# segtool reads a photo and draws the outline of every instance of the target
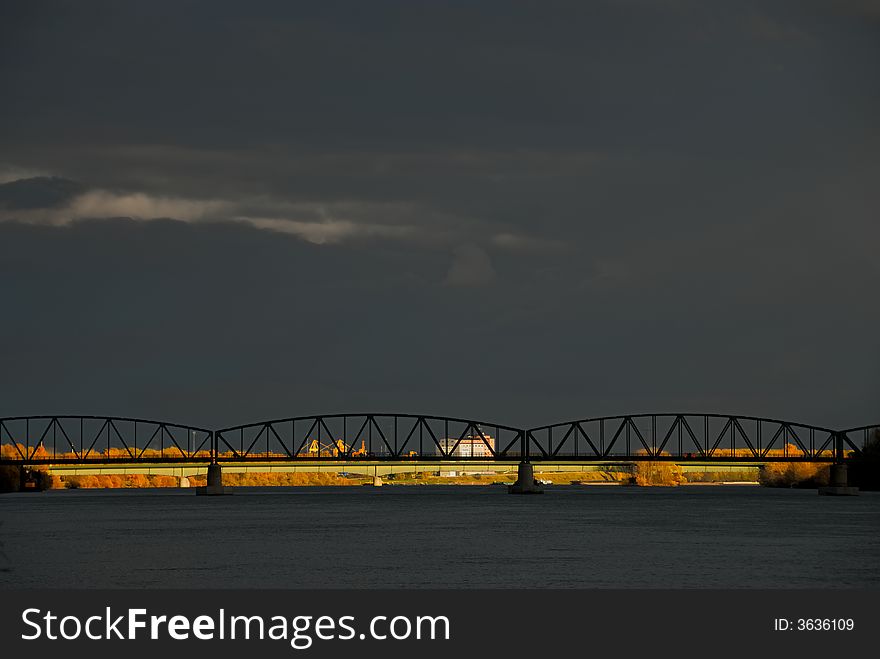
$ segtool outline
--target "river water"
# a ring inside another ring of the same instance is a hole
[[[184,587],[312,588],[333,587],[536,587],[578,588],[645,587],[729,588],[880,587],[880,493],[863,493],[858,497],[818,497],[815,490],[788,490],[741,486],[658,488],[612,487],[553,487],[541,496],[509,496],[501,486],[387,486],[335,488],[238,488],[232,497],[197,497],[192,490],[68,490],[0,495],[1,587]]]

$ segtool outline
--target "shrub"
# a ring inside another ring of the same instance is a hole
[[[20,482],[20,469],[15,466],[0,466],[0,492],[15,492],[19,490]]]
[[[150,475],[149,478],[152,487],[156,487],[160,488],[165,487],[177,487],[178,481],[176,477],[164,475]]]
[[[828,484],[830,468],[826,463],[792,462],[790,463],[767,463],[759,471],[759,481],[763,486],[774,487],[815,488]]]
[[[678,485],[682,482],[683,478],[682,470],[680,466],[671,462],[640,461],[635,463],[634,481],[637,486],[674,486]]]
[[[43,470],[36,470],[31,472],[32,477],[36,483],[36,488],[41,491],[51,489],[56,486],[56,479],[60,484],[60,479],[56,476],[54,476]]]
[[[140,474],[131,474],[126,476],[125,487],[130,488],[143,488],[150,487],[150,482],[146,475]]]

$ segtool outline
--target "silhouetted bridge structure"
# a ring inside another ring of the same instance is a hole
[[[9,417],[0,419],[0,464],[25,467],[76,465],[210,465],[218,480],[221,464],[328,463],[360,464],[403,463],[509,463],[519,466],[521,477],[531,477],[531,463],[627,463],[646,461],[711,464],[716,463],[764,464],[770,462],[827,462],[837,466],[837,485],[846,473],[845,464],[863,451],[873,433],[880,432],[880,424],[840,430],[775,419],[735,415],[683,413],[622,415],[573,420],[528,429],[470,419],[393,413],[319,415],[283,418],[218,429],[143,419],[76,415]]]

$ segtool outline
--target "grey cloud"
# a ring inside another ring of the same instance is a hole
[[[453,252],[453,259],[444,282],[450,286],[482,286],[492,283],[497,276],[488,254],[478,246],[471,244],[467,244],[456,247]]]
[[[84,188],[81,184],[67,179],[55,177],[32,177],[34,178],[15,179],[0,184],[0,208],[12,210],[58,207],[82,192]]]
[[[790,24],[783,24],[762,13],[755,13],[747,20],[747,29],[751,35],[758,39],[782,43],[807,43],[812,41],[812,37],[800,27]]]

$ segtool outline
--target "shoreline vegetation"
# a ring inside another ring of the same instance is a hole
[[[763,483],[759,467],[734,471],[712,471],[683,473],[680,466],[664,462],[635,463],[630,471],[586,471],[536,472],[535,476],[545,484],[562,485],[675,486],[686,485],[710,485],[724,483]],[[45,490],[54,489],[125,489],[193,487],[206,485],[206,475],[196,475],[185,477],[166,475],[125,474],[59,475],[36,470],[29,472],[32,483],[27,489]],[[223,476],[223,485],[234,487],[297,487],[320,486],[359,486],[372,484],[374,476],[323,472],[225,472]],[[435,472],[406,472],[381,476],[385,485],[415,486],[424,485],[461,485],[478,486],[509,484],[516,480],[516,473],[461,473],[454,475],[440,475]],[[0,491],[16,491],[20,489],[21,474],[17,467],[1,467],[0,472]]]
[[[536,472],[535,476],[545,484],[562,485],[658,486],[711,485],[736,483],[758,484],[759,467],[736,472],[694,472],[681,476],[665,462],[660,468],[646,470],[638,467],[633,473],[601,471],[579,472]],[[179,477],[170,475],[108,474],[61,476],[36,470],[33,474],[37,481],[31,489],[41,490],[58,489],[129,489],[194,487],[206,485],[206,476]],[[362,486],[373,484],[373,475],[343,475],[323,472],[245,472],[247,473],[223,473],[223,486],[244,487]],[[383,484],[405,486],[438,485],[480,486],[510,484],[516,480],[516,473],[472,473],[453,476],[441,476],[428,472],[382,475]],[[13,481],[20,479],[17,467],[14,474],[0,474],[0,491],[18,491]],[[676,474],[674,478],[668,478],[670,474]]]
[[[622,470],[564,471],[535,472],[535,477],[546,484],[561,485],[681,486],[741,483],[758,484],[765,487],[816,488],[829,484],[829,463],[805,462],[769,463],[765,465],[733,470],[714,469],[690,470],[681,464],[665,461],[639,461]],[[206,475],[184,477],[161,474],[118,474],[64,475],[52,474],[40,469],[29,470],[26,482],[22,482],[21,469],[15,466],[0,466],[0,492],[18,491],[22,489],[42,490],[55,489],[127,489],[192,487],[206,485]],[[356,486],[372,484],[373,476],[344,473],[300,472],[227,472],[223,474],[223,485],[233,487],[253,487]],[[515,480],[516,473],[472,473],[404,472],[380,476],[387,485],[480,485],[509,484]],[[880,437],[874,437],[865,448],[863,456],[851,462],[853,473],[850,479],[864,489],[877,489],[878,463],[880,459]],[[784,449],[769,451],[768,456],[798,456],[799,448],[790,444]],[[718,457],[736,457],[730,450],[717,450]]]

